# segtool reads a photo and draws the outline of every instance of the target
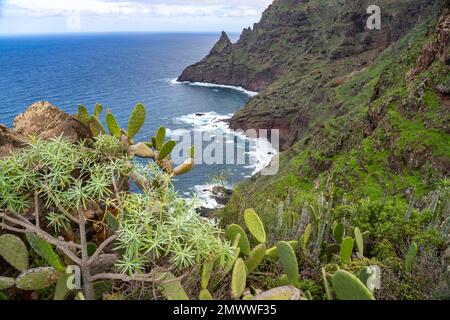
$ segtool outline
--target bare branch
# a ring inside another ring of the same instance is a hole
[[[117,239],[117,235],[115,234],[104,241],[98,248],[88,261],[88,265],[91,265],[103,251],[106,247]]]
[[[40,228],[40,220],[39,203],[38,193],[36,190],[34,194],[35,213],[35,223],[37,228]]]
[[[4,229],[10,231],[18,233],[26,233],[26,230],[24,229],[20,229],[9,226],[7,224],[3,223],[0,224],[0,229]]]
[[[24,228],[26,232],[30,232],[36,234],[40,238],[54,245],[71,259],[75,264],[81,264],[81,260],[69,249],[69,244],[63,241],[61,241],[55,238],[41,229],[36,227],[32,224],[27,221],[27,223],[9,216],[6,213],[0,212],[0,217],[4,218],[7,221],[13,224],[18,225]]]

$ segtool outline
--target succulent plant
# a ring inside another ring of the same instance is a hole
[[[256,240],[260,243],[265,243],[266,241],[266,235],[264,226],[261,220],[254,210],[250,209],[246,209],[244,213],[244,220],[246,225],[250,232]]]
[[[164,283],[160,285],[163,288],[162,293],[167,300],[189,300],[189,298],[181,284],[171,272],[162,271],[158,270],[154,272],[155,277],[159,279]]]
[[[15,279],[10,277],[4,277],[0,276],[0,290],[3,290],[8,289],[14,286],[15,284]]]
[[[166,137],[166,130],[164,127],[160,127],[157,132],[156,136],[152,140],[154,146],[159,152],[162,148]]]
[[[341,243],[345,235],[345,228],[343,223],[336,223],[336,224],[333,229],[333,236],[336,242],[339,244]]]
[[[142,127],[144,125],[146,118],[146,109],[143,104],[139,103],[134,107],[134,108],[130,116],[128,125],[127,136],[129,140],[132,140],[136,135]]]
[[[280,241],[277,245],[277,250],[279,258],[285,272],[289,279],[289,283],[295,286],[299,286],[299,270],[297,258],[294,251],[292,247],[289,243],[284,241]]]
[[[327,275],[325,268],[321,268],[322,276],[324,284],[326,299],[329,300],[333,300],[333,298]]]
[[[44,267],[31,269],[26,270],[19,275],[16,280],[16,287],[22,290],[28,290],[28,291],[44,289],[56,283],[61,275],[60,273],[56,271],[53,267]]]
[[[234,241],[235,240],[237,235],[239,234],[240,236],[239,245],[240,249],[240,253],[246,256],[250,254],[251,249],[250,247],[250,243],[246,234],[244,230],[240,226],[235,224],[230,224],[226,229],[226,233],[227,237],[230,241]]]
[[[308,224],[303,235],[301,237],[300,242],[302,251],[305,256],[309,255],[308,254],[308,246],[311,235],[312,229],[312,225],[310,224]],[[294,248],[295,250],[295,247]]]
[[[284,286],[280,287],[274,288],[270,290],[259,294],[254,297],[254,300],[299,300],[301,296],[301,291],[295,287],[293,286]]]
[[[405,268],[406,272],[411,273],[415,262],[418,251],[418,247],[416,243],[414,242],[412,242],[409,247],[409,249],[407,254],[405,258]]]
[[[249,257],[245,260],[245,264],[247,267],[247,271],[249,274],[256,270],[263,260],[264,260],[266,252],[266,245],[264,244],[260,244],[254,248],[250,253]]]
[[[70,291],[70,290],[67,285],[67,281],[69,280],[70,274],[66,273],[62,273],[59,278],[56,284],[54,296],[54,300],[65,300],[66,297]]]
[[[339,300],[375,300],[374,296],[366,286],[356,277],[352,274],[344,270],[338,270],[333,276],[332,280],[333,284],[333,288],[336,295]]]
[[[45,259],[47,262],[59,272],[64,272],[65,268],[63,264],[58,256],[55,252],[50,244],[44,240],[40,239],[36,235],[31,233],[27,233],[26,238],[28,242],[35,252]]]
[[[342,241],[341,246],[340,253],[341,261],[345,264],[349,264],[351,261],[354,245],[354,239],[351,237],[347,237]]]
[[[202,268],[201,279],[201,289],[207,289],[209,283],[214,267],[214,260],[212,259],[205,261]]]
[[[21,239],[14,235],[9,234],[5,234],[0,236],[0,256],[16,269],[22,272],[28,268],[29,264],[29,256],[27,248]]]
[[[278,258],[278,253],[277,246],[275,246],[267,250],[266,251],[266,257],[272,258],[274,259]],[[290,241],[288,242],[294,250],[298,247],[299,243],[299,241]]]
[[[358,254],[360,258],[363,258],[364,256],[364,241],[363,236],[359,228],[357,226],[354,230],[356,245],[358,250]]]
[[[159,153],[158,160],[160,161],[169,156],[175,147],[176,146],[176,142],[171,140],[164,144]]]
[[[241,298],[246,287],[247,275],[246,266],[244,262],[240,257],[236,262],[233,269],[231,283],[231,294],[233,298],[233,299],[237,299]]]
[[[78,120],[79,121],[86,126],[89,126],[89,123],[91,119],[91,117],[88,112],[85,106],[83,105],[79,105],[78,108],[77,118]]]
[[[364,267],[363,267],[359,273],[358,277],[360,281],[368,287],[368,289],[372,291],[371,288],[369,288],[368,284],[370,279],[373,275],[373,270],[370,268],[366,266]]]
[[[106,116],[105,120],[108,128],[111,135],[117,137],[115,138],[120,138],[122,133],[122,131],[115,117],[111,111],[112,110],[108,110],[106,114]]]
[[[199,300],[204,301],[208,301],[213,300],[213,298],[211,294],[207,289],[204,289],[200,291],[199,296]]]

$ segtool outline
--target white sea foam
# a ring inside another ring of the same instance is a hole
[[[238,86],[225,85],[215,84],[213,83],[195,82],[184,81],[184,82],[177,81],[177,79],[172,79],[171,78],[170,83],[176,85],[183,84],[193,86],[207,87],[214,88],[222,88],[236,90],[241,92],[252,97],[257,95],[258,93],[259,92],[250,91]]]
[[[266,138],[252,138],[245,136],[243,132],[237,132],[230,129],[228,121],[234,114],[221,115],[215,112],[207,112],[205,113],[193,113],[182,116],[175,119],[177,123],[191,126],[191,130],[206,132],[212,132],[216,131],[223,136],[227,135],[227,139],[231,135],[241,141],[250,141],[249,149],[246,153],[250,159],[249,163],[243,167],[246,169],[254,169],[250,176],[243,173],[242,174],[246,179],[256,174],[269,165],[272,159],[278,152]],[[218,208],[220,207],[214,199],[212,192],[213,185],[200,185],[194,187],[194,191],[198,194],[199,200],[199,205],[208,208]],[[230,144],[236,141],[229,139],[225,143]]]

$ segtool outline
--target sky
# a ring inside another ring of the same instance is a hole
[[[128,32],[135,31],[168,32],[215,32],[224,30],[228,32],[240,32],[244,28],[252,25],[260,19],[262,12],[273,0],[0,0],[0,34],[39,34],[77,32]]]

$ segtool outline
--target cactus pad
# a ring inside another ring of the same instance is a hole
[[[340,253],[341,261],[345,264],[349,264],[351,261],[354,245],[354,241],[353,238],[349,237],[347,237],[342,241],[341,246]]]
[[[171,140],[169,141],[163,145],[159,154],[158,159],[160,161],[169,156],[171,152],[172,152],[176,145],[176,142]]]
[[[65,268],[58,256],[55,252],[50,244],[44,240],[41,239],[34,234],[30,233],[27,233],[26,236],[28,242],[35,252],[45,259],[45,260],[59,272],[64,272]]]
[[[4,277],[0,276],[0,290],[3,290],[8,289],[14,286],[15,284],[15,279],[13,278],[8,277]]]
[[[29,264],[29,258],[28,251],[25,245],[21,239],[14,235],[9,234],[5,234],[0,237],[0,255],[11,265],[16,269],[20,271],[23,271],[28,268]]]
[[[294,251],[292,247],[289,243],[284,241],[280,241],[277,246],[277,250],[279,258],[285,272],[289,279],[289,283],[296,286],[299,284],[299,270],[297,258]]]
[[[133,154],[138,157],[143,158],[153,158],[155,155],[153,150],[148,147],[145,143],[140,143],[130,146],[129,151],[132,155]]]
[[[95,103],[94,110],[94,116],[99,119],[100,119],[101,114],[103,110],[103,106],[101,104],[97,103],[96,105]]]
[[[164,127],[160,127],[157,132],[157,134],[155,138],[155,147],[158,151],[161,150],[162,147],[164,143],[166,136],[166,130]]]
[[[240,257],[236,262],[234,266],[232,274],[231,287],[231,292],[233,299],[237,299],[241,298],[246,287],[247,274],[246,267],[244,262]]]
[[[358,250],[358,254],[360,258],[364,257],[364,243],[363,236],[359,228],[357,226],[354,230],[356,245]]]
[[[405,268],[406,272],[411,273],[413,268],[414,263],[418,252],[418,247],[416,243],[414,242],[412,242],[410,246],[407,254],[405,260]]]
[[[251,251],[249,256],[245,262],[245,263],[247,267],[247,271],[249,274],[258,268],[258,267],[264,259],[266,252],[266,246],[265,244],[261,244],[257,246]]]
[[[333,276],[332,281],[334,290],[338,299],[341,300],[375,300],[372,293],[370,291],[361,281],[352,274],[344,270],[338,270]]]
[[[250,232],[256,240],[260,243],[265,243],[266,241],[266,235],[265,231],[264,226],[258,215],[253,211],[254,210],[248,209],[244,211],[244,218],[246,225]]]
[[[214,260],[211,259],[204,262],[202,269],[201,280],[201,289],[207,289],[209,283],[214,267]]]
[[[281,287],[278,287],[262,293],[255,296],[254,300],[299,300],[301,296],[301,291],[295,287],[293,286],[285,286]]]
[[[86,126],[88,126],[91,118],[85,106],[81,105],[78,106],[77,120],[79,121]]]
[[[211,294],[207,289],[203,289],[202,291],[201,289],[199,296],[199,300],[204,301],[214,300],[213,299],[213,298]]]
[[[180,282],[181,281],[175,281],[176,277],[172,273],[168,272],[160,271],[155,271],[155,277],[162,280],[163,284],[161,286],[163,290],[162,292],[164,296],[168,300],[190,300],[186,293]]]
[[[226,233],[227,237],[230,241],[234,241],[237,235],[239,234],[240,238],[239,242],[240,252],[244,255],[248,256],[250,253],[250,243],[246,234],[244,230],[239,225],[234,224],[230,225],[226,228]]]
[[[18,289],[32,291],[46,288],[56,283],[59,278],[61,274],[57,272],[54,268],[50,267],[46,267],[42,268],[38,268],[25,270],[16,280],[16,285]]]
[[[278,258],[278,253],[277,248],[276,246],[271,248],[266,251],[266,256],[270,258],[274,258],[274,259]],[[298,247],[299,243],[298,241],[290,241],[288,242],[294,250]]]
[[[116,137],[119,138],[121,137],[121,130],[119,125],[116,119],[112,113],[112,112],[108,110],[107,114],[105,119],[106,123],[111,135]]]
[[[334,226],[333,231],[333,236],[337,243],[340,244],[342,241],[345,235],[345,228],[343,223],[338,223]]]
[[[131,139],[137,134],[144,124],[146,119],[146,110],[144,106],[145,105],[138,103],[135,107],[131,113],[128,125],[127,135],[129,139]]]

